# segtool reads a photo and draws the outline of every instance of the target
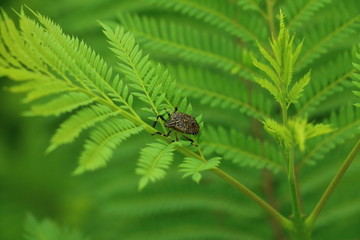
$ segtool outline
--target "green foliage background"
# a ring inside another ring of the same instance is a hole
[[[59,118],[19,117],[26,107],[20,104],[22,97],[1,90],[0,99],[1,126],[0,139],[0,239],[36,239],[36,233],[46,230],[54,236],[60,236],[64,239],[84,239],[81,235],[96,239],[283,239],[283,233],[277,233],[266,214],[257,206],[226,183],[210,173],[205,173],[199,186],[189,179],[180,180],[182,175],[174,165],[164,180],[150,185],[139,193],[137,188],[139,177],[135,175],[136,161],[144,144],[153,142],[153,138],[144,133],[130,138],[121,145],[106,168],[74,177],[70,173],[76,168],[78,155],[82,148],[81,142],[64,146],[48,155],[43,155],[54,132],[65,116]],[[21,4],[26,4],[33,9],[53,19],[68,33],[83,39],[109,62],[114,60],[96,19],[112,24],[121,23],[134,32],[136,38],[151,57],[166,64],[178,79],[178,87],[188,95],[193,107],[194,115],[203,114],[205,124],[235,129],[246,135],[262,134],[262,126],[254,123],[247,115],[256,116],[260,114],[236,102],[231,94],[220,97],[211,93],[229,91],[214,83],[228,78],[233,80],[238,72],[243,78],[250,75],[245,69],[251,65],[248,51],[257,51],[253,36],[243,35],[237,37],[251,40],[253,47],[241,48],[242,43],[232,46],[234,31],[230,26],[210,22],[206,24],[198,18],[170,11],[164,7],[154,5],[153,1],[122,0],[11,1],[1,1],[1,6],[10,13],[10,8],[19,9]],[[279,1],[290,20],[302,6],[308,4],[315,9],[303,15],[305,24],[292,26],[291,30],[296,32],[298,40],[304,39],[304,52],[326,37],[327,30],[354,16],[356,24],[339,36],[329,37],[332,42],[326,43],[297,71],[303,74],[312,69],[312,80],[320,83],[309,86],[298,106],[302,112],[301,103],[312,97],[314,92],[329,88],[321,79],[340,79],[338,84],[320,99],[314,98],[307,110],[310,120],[320,122],[332,111],[337,112],[344,108],[339,115],[344,125],[349,114],[344,112],[355,102],[350,81],[353,61],[352,48],[359,40],[359,20],[360,8],[355,0],[339,1],[312,1],[298,0],[291,4],[287,1]],[[316,225],[313,239],[360,239],[360,192],[357,187],[360,177],[360,162],[356,159],[324,209]],[[324,189],[357,139],[344,137],[338,140],[338,147],[325,153],[324,158],[313,166],[304,165],[300,177],[305,212],[309,212],[314,206]],[[233,161],[223,161],[221,167],[264,198],[269,198],[265,191],[271,191],[277,199],[277,205],[281,212],[290,214],[288,187],[285,177],[280,174],[274,176],[268,171],[239,166],[243,159]],[[223,43],[227,50],[197,44],[190,39],[167,39],[168,48],[158,44],[156,30],[157,23],[166,24],[168,20],[171,28],[191,34],[192,29],[201,29],[207,33],[197,38],[212,39]],[[258,40],[265,42],[269,36],[267,27],[251,18],[251,12],[239,18],[256,32]],[[147,18],[156,19],[148,29],[141,29],[140,25],[132,24],[138,16],[129,13],[140,14],[139,23]],[[225,61],[234,58],[243,58],[244,69],[235,62]],[[12,84],[8,79],[1,78],[0,87],[5,88]],[[40,220],[50,218],[57,226],[50,222],[37,222],[29,213]],[[187,66],[196,63],[211,73]],[[264,93],[263,101],[257,99],[259,106],[271,98]],[[275,106],[268,105],[269,112],[276,113]],[[231,90],[241,88],[234,80]],[[358,112],[352,121],[359,125]],[[231,151],[219,149],[219,153],[229,153],[231,159]],[[81,233],[63,230],[67,228],[76,229]],[[175,162],[180,163],[181,156],[177,156]],[[215,140],[217,136],[215,129],[212,136]],[[179,1],[201,3],[206,1]],[[245,139],[243,148],[248,148]],[[237,1],[240,7],[242,2],[253,1]],[[194,53],[192,49],[202,49]],[[60,229],[66,233],[56,233]],[[198,91],[203,88],[209,91]],[[227,1],[232,4],[236,1]]]

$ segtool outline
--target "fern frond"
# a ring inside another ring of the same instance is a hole
[[[300,97],[301,97],[305,87],[306,86],[308,85],[310,81],[310,77],[311,71],[310,71],[302,77],[298,82],[294,83],[294,84],[291,89],[289,94],[289,98],[290,102],[295,103],[297,102]]]
[[[303,53],[300,57],[296,65],[296,70],[299,71],[305,68],[316,59],[335,48],[337,44],[347,38],[356,34],[360,26],[360,14],[356,11],[357,7],[352,8],[348,6],[343,6],[346,4],[351,4],[351,1],[346,3],[338,2],[329,13],[323,16],[317,24],[313,23],[306,30],[303,35],[306,40],[303,49]],[[357,2],[352,4],[358,4]]]
[[[161,179],[165,177],[166,173],[165,169],[168,169],[173,160],[173,153],[175,149],[180,143],[179,142],[175,142],[170,144],[158,143],[148,144],[148,147],[142,149],[140,155],[138,162],[138,166],[135,173],[142,176],[139,182],[139,186],[138,186],[140,190],[144,188],[150,181],[154,182]]]
[[[330,97],[337,92],[343,91],[347,88],[352,87],[351,81],[349,81],[354,71],[351,67],[351,55],[347,52],[339,55],[336,59],[327,63],[323,66],[319,67],[312,71],[312,75],[313,81],[310,81],[309,85],[305,89],[303,95],[295,105],[297,109],[296,116],[303,116],[312,112],[319,107],[319,105]]]
[[[45,83],[35,83],[38,81],[34,80],[35,84],[33,88],[28,90],[28,92],[24,100],[25,104],[33,101],[39,99],[56,94],[67,92],[70,92],[75,90],[76,89],[63,82],[54,80],[54,81],[49,82]]]
[[[238,0],[235,2],[245,10],[253,10],[258,12],[264,17],[266,17],[266,14],[262,8],[261,9],[260,3],[262,3],[257,0]]]
[[[29,115],[48,116],[53,115],[57,116],[59,115],[66,112],[70,112],[82,106],[85,106],[95,101],[97,99],[93,98],[92,98],[85,94],[83,93],[74,92],[70,93],[67,93],[53,99],[46,103],[35,105],[32,106],[29,113],[26,114]]]
[[[318,10],[331,3],[331,0],[298,0],[296,1],[292,1],[286,2],[282,8],[287,16],[288,20],[288,26],[290,30],[294,31],[304,25]]]
[[[189,98],[193,97],[199,99],[201,103],[213,107],[219,107],[227,109],[238,109],[239,111],[256,118],[261,119],[268,117],[271,109],[271,102],[266,95],[262,94],[258,89],[252,89],[251,94],[245,85],[238,81],[229,77],[207,70],[193,67],[189,67],[182,65],[176,65],[174,66],[168,66],[169,69],[177,79],[177,87]]]
[[[248,55],[245,49],[240,47],[235,41],[215,33],[210,33],[200,29],[196,29],[190,26],[181,24],[163,19],[156,19],[137,15],[121,14],[119,17],[120,22],[134,33],[137,39],[143,44],[144,48],[148,49],[155,53],[161,52],[170,55],[187,62],[194,62],[213,67],[242,76],[250,80],[250,75],[253,71],[249,65]]]
[[[310,80],[310,72],[309,72],[297,82],[293,83],[293,78],[294,66],[300,53],[303,43],[299,43],[294,50],[294,42],[295,36],[290,36],[289,30],[285,25],[285,16],[281,9],[278,17],[280,22],[280,30],[278,36],[273,35],[270,41],[271,51],[268,51],[258,43],[258,47],[260,52],[267,61],[268,61],[269,65],[259,62],[253,55],[252,58],[253,64],[266,75],[266,78],[259,76],[253,75],[254,80],[262,87],[269,91],[280,105],[283,110],[288,108],[291,104],[296,102],[299,97]]]
[[[110,117],[114,116],[119,113],[117,113],[106,107],[101,105],[94,105],[87,107],[80,110],[63,122],[57,130],[51,140],[51,144],[47,150],[47,152],[50,152],[57,148],[60,145],[72,142],[79,136],[82,131],[93,126],[98,123],[104,121]]]
[[[118,217],[120,213],[123,216],[138,216],[147,217],[157,215],[166,214],[170,212],[192,211],[200,210],[204,212],[212,211],[215,209],[236,218],[240,218],[252,216],[257,218],[260,213],[244,202],[239,206],[238,202],[231,198],[225,197],[222,195],[213,195],[206,192],[201,192],[201,189],[197,188],[196,192],[188,191],[182,191],[181,193],[166,191],[166,193],[161,193],[153,194],[144,199],[143,197],[138,195],[131,198],[109,199],[110,203],[102,208],[102,211],[107,214],[112,214]]]
[[[51,239],[56,239],[79,240],[87,240],[90,238],[85,237],[79,232],[74,230],[70,230],[66,228],[61,228],[51,220],[47,219],[40,221],[33,216],[29,214],[26,218],[24,225],[25,234],[24,235],[24,239],[28,240]]]
[[[20,30],[16,28],[14,23],[3,12],[0,21],[0,48],[1,54],[0,69],[2,73],[18,80],[20,84],[10,89],[16,92],[28,92],[27,100],[41,102],[37,105],[33,104],[31,110],[32,114],[45,115],[56,115],[82,107],[74,116],[64,122],[53,138],[48,151],[52,150],[59,145],[73,141],[82,131],[90,127],[95,127],[85,145],[79,160],[79,167],[75,170],[75,174],[105,166],[116,146],[131,135],[139,133],[144,128],[149,132],[153,132],[153,128],[142,120],[132,107],[134,96],[150,104],[151,109],[145,109],[156,116],[159,108],[178,106],[181,111],[188,112],[192,108],[176,87],[176,83],[162,66],[153,64],[148,56],[144,56],[130,33],[125,33],[122,29],[118,28],[114,31],[104,25],[104,30],[120,61],[120,71],[131,84],[127,85],[118,75],[114,76],[112,68],[108,67],[104,60],[83,42],[64,34],[59,26],[39,14],[34,13],[36,20],[29,19],[22,10],[20,14]],[[115,115],[124,119],[118,120],[108,118]],[[59,92],[51,90],[55,86],[59,86]],[[134,89],[130,94],[129,86]]]
[[[101,167],[104,167],[111,157],[114,151],[119,144],[132,135],[140,133],[143,129],[142,127],[138,127],[128,120],[122,119],[118,119],[114,118],[105,122],[95,129],[90,133],[90,139],[85,142],[84,149],[80,156],[79,161],[79,165],[73,174],[80,174],[86,171],[90,170],[94,170]]]
[[[245,135],[232,129],[229,130],[221,127],[217,128],[209,126],[205,129],[206,138],[202,142],[205,155],[214,152],[220,155],[225,159],[230,160],[241,166],[247,166],[257,168],[267,168],[275,172],[283,171],[284,170],[282,166],[279,162],[281,155],[276,147],[267,143],[261,143],[257,140],[249,136],[245,136]]]
[[[184,178],[191,175],[193,180],[198,183],[200,182],[202,176],[200,172],[201,172],[212,169],[217,167],[220,163],[221,158],[219,157],[212,158],[208,160],[205,162],[203,162],[196,158],[186,157],[183,163],[179,165],[180,170],[178,171],[183,172],[184,172],[183,178]]]
[[[354,62],[353,61],[354,71],[356,71],[353,75],[355,79],[356,80],[352,82],[359,91],[353,91],[353,92],[356,96],[360,98],[360,45],[359,43],[357,47],[357,51],[356,56],[357,60],[358,61]],[[359,100],[357,101],[359,102],[354,105],[360,108],[360,102]]]
[[[33,13],[37,21],[33,20],[26,16],[23,9],[20,14],[20,30],[16,27],[12,20],[2,11],[0,25],[1,31],[0,52],[4,59],[0,66],[1,71],[6,75],[13,79],[20,81],[33,81],[37,83],[32,89],[28,83],[26,90],[30,92],[26,100],[29,101],[46,97],[56,93],[51,90],[51,86],[61,85],[59,90],[64,92],[72,90],[82,92],[92,98],[98,98],[111,104],[114,102],[107,96],[112,93],[114,98],[123,105],[128,105],[127,101],[114,89],[110,83],[113,78],[112,69],[108,67],[104,60],[83,42],[78,40],[63,33],[61,28],[50,20],[37,13]],[[16,91],[20,89],[13,89]]]
[[[188,109],[189,107],[186,99],[181,96],[180,92],[175,89],[175,82],[167,71],[160,65],[156,65],[150,60],[148,55],[144,55],[140,49],[133,36],[130,32],[126,32],[123,28],[118,27],[114,30],[102,23],[104,34],[108,37],[111,49],[116,55],[119,61],[119,69],[125,76],[128,81],[133,82],[129,86],[133,88],[135,92],[132,94],[150,107],[149,112],[159,114],[158,109],[162,109],[165,107],[169,107],[173,109],[176,106],[183,110]]]
[[[337,129],[330,134],[326,135],[311,144],[308,149],[310,150],[305,153],[301,165],[305,163],[312,163],[323,158],[326,153],[333,149],[338,145],[343,143],[347,140],[359,136],[360,130],[360,109],[354,109],[350,104],[348,106],[341,108],[338,114],[333,112],[328,123]]]
[[[188,16],[193,17],[218,28],[219,29],[239,38],[246,42],[255,42],[260,36],[265,37],[267,28],[264,19],[251,17],[252,12],[243,11],[240,6],[221,0],[214,0],[210,1],[206,0],[176,0],[172,1],[164,0],[151,0],[151,3],[158,7],[167,8]]]
[[[262,87],[268,91],[274,97],[277,102],[281,102],[282,100],[280,92],[277,86],[276,86],[269,81],[263,78],[255,77],[254,75],[254,81],[257,83]]]

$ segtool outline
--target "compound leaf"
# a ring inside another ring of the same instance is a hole
[[[218,167],[220,163],[221,157],[216,157],[212,158],[205,162],[203,162],[199,159],[190,157],[186,157],[183,163],[179,165],[180,169],[179,171],[184,173],[183,177],[186,178],[184,177],[192,176],[192,178],[195,182],[199,183],[202,177],[201,172],[212,169]]]
[[[143,189],[150,181],[154,182],[161,179],[165,177],[166,171],[169,167],[173,160],[173,153],[175,149],[180,143],[179,142],[175,142],[170,144],[160,143],[156,143],[148,144],[148,147],[142,149],[140,153],[140,157],[138,161],[138,166],[136,169],[136,174],[142,176],[139,182],[139,190]]]

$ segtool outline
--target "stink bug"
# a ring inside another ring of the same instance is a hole
[[[176,107],[175,106],[175,111],[171,114],[165,109],[167,113],[169,119],[167,120],[161,115],[157,116],[155,121],[153,124],[154,129],[159,119],[159,118],[165,122],[165,126],[171,129],[169,131],[166,135],[160,132],[155,132],[153,135],[157,134],[168,137],[172,131],[173,129],[175,132],[176,141],[178,141],[177,131],[178,132],[182,135],[182,136],[193,144],[194,142],[195,141],[183,134],[198,135],[199,133],[199,128],[200,128],[194,117],[190,115],[183,113],[178,112],[178,108]]]

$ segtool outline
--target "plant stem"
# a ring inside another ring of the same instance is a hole
[[[294,165],[295,158],[294,154],[295,148],[294,140],[291,140],[291,142],[287,144],[284,142],[283,146],[285,155],[285,164],[287,164],[288,174],[288,182],[290,191],[293,220],[293,230],[289,232],[291,236],[292,234],[292,239],[301,240],[306,240],[311,239],[310,234],[309,228],[306,227],[302,212],[298,183],[296,179],[295,170],[295,163]],[[288,114],[287,112],[289,105],[284,102],[281,106],[282,112],[283,124],[288,127]]]
[[[256,194],[225,172],[218,168],[211,170],[217,175],[229,183],[237,189],[243,193],[249,198],[252,200],[265,210],[269,214],[281,224],[284,228],[288,229],[292,229],[292,225],[290,221],[283,216],[276,210]]]
[[[274,177],[272,173],[268,169],[264,169],[263,172],[263,187],[266,198],[271,206],[272,206],[276,209],[279,209],[279,205],[276,198],[274,189],[275,189]],[[284,233],[281,225],[274,218],[270,216],[269,218],[274,234],[274,239],[279,240],[284,240],[285,238]]]
[[[275,219],[286,229],[291,230],[293,226],[291,222],[270,205],[262,199],[255,193],[239,182],[234,178],[222,170],[218,168],[215,168],[211,170],[213,172],[221,178],[223,179],[256,203],[261,207],[271,216]],[[206,160],[194,152],[186,148],[182,147],[177,147],[177,150],[183,154],[192,157],[197,158],[202,161],[206,161]]]
[[[286,155],[285,157],[287,158],[285,162],[288,166],[288,180],[291,196],[292,202],[292,206],[293,214],[295,218],[295,221],[299,221],[300,222],[301,217],[300,198],[297,189],[298,189],[297,184],[295,173],[295,169],[294,162],[295,159],[294,154],[294,149],[295,147],[293,141],[290,146],[291,147],[287,147],[284,143],[284,147],[289,149],[285,149]],[[288,119],[287,108],[286,104],[281,104],[282,111],[283,123],[286,126],[288,126]]]
[[[358,140],[358,141],[353,148],[334,177],[323,194],[316,206],[312,212],[306,220],[306,223],[309,228],[313,228],[312,227],[316,220],[319,214],[323,208],[336,186],[343,176],[360,150],[360,140]]]
[[[295,220],[301,222],[302,212],[300,202],[300,198],[297,189],[297,183],[295,174],[294,159],[294,146],[292,145],[288,151],[289,155],[289,165],[288,180],[291,194],[292,202],[293,213]]]

